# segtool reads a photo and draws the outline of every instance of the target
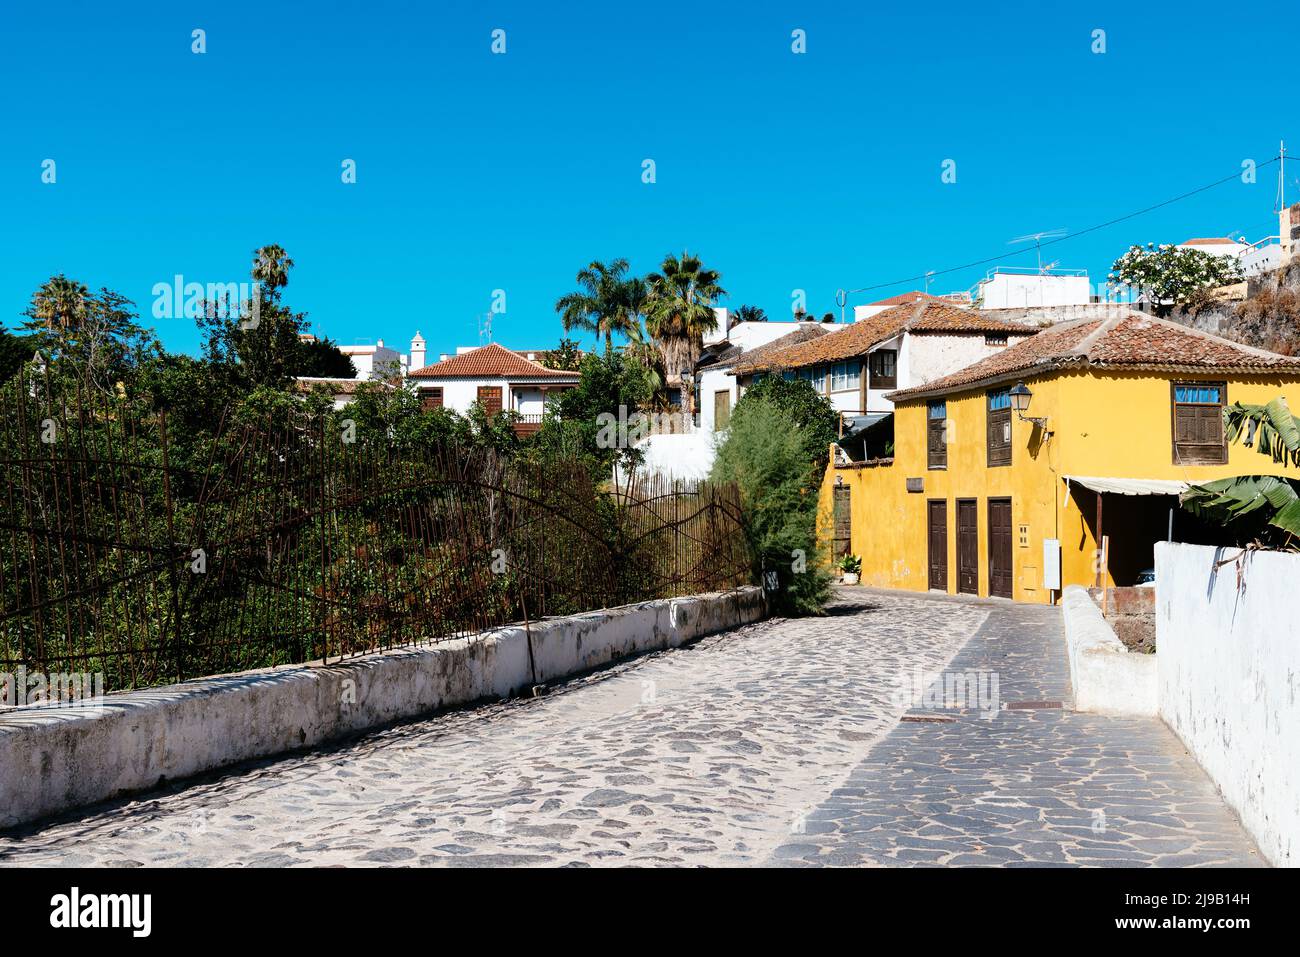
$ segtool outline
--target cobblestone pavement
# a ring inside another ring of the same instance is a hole
[[[950,675],[998,674],[1002,709],[989,721],[987,712],[937,698],[911,711],[806,821],[804,834],[792,836],[773,856],[772,864],[849,866],[934,865],[1057,867],[1072,866],[1264,866],[1256,849],[1209,779],[1169,729],[1155,719],[1115,718],[1071,712],[1068,666],[1056,611],[1045,607],[1006,604],[997,609],[946,668]]]
[[[940,667],[983,624],[988,608],[938,604],[920,597],[855,595],[825,618],[764,622],[576,680],[541,697],[452,713],[380,732],[343,747],[260,763],[248,769],[97,809],[82,817],[0,840],[0,863],[89,865],[498,864],[725,864],[762,862],[804,814],[831,792],[903,713],[892,693],[896,674]]]
[[[569,682],[540,698],[495,704],[391,728],[337,747],[263,762],[96,808],[46,825],[0,836],[0,863],[11,865],[595,865],[1021,863],[1252,863],[1251,846],[1209,782],[1171,734],[1156,722],[1103,719],[1057,710],[914,709],[900,687],[921,686],[936,672],[998,672],[1001,703],[1065,699],[1068,691],[1057,611],[1009,604],[849,589],[826,618],[764,622]]]

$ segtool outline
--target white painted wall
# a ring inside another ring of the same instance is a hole
[[[711,367],[700,375],[700,394],[698,398],[700,425],[700,431],[712,433],[715,428],[715,394],[719,391],[728,391],[730,405],[733,409],[738,401],[741,393],[736,377],[728,372],[730,367]]]
[[[1006,347],[986,344],[984,334],[969,334],[911,333],[907,334],[909,359],[905,385],[900,371],[900,388],[919,386],[956,371],[1003,351],[1008,347],[1028,337],[1028,329],[1025,335],[1009,335]]]
[[[1156,632],[1160,714],[1211,777],[1270,862],[1278,866],[1300,866],[1300,619],[1295,610],[1296,583],[1300,580],[1300,555],[1260,551],[1215,570],[1216,561],[1240,556],[1240,550],[1159,542],[1155,548],[1156,586]]]
[[[979,283],[977,297],[981,309],[1016,308],[1086,304],[1090,302],[1091,289],[1087,275],[1064,275],[1029,273],[996,272]]]
[[[435,387],[443,388],[443,407],[463,415],[477,399],[479,386],[498,387],[502,388],[502,408],[508,410],[512,409],[525,415],[540,415],[544,410],[540,383],[518,383],[513,388],[507,378],[499,377],[467,378],[458,377],[435,378],[415,378],[407,381],[420,392]],[[561,383],[548,384],[553,398],[562,389],[574,385],[573,380],[565,380]]]
[[[356,379],[380,378],[392,374],[393,370],[401,370],[401,356],[397,351],[384,345],[382,339],[375,346],[339,346],[340,351],[351,359],[356,370]]]

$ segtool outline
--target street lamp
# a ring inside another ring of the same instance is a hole
[[[1023,382],[1019,382],[1009,390],[1011,405],[1016,412],[1020,420],[1032,423],[1041,429],[1045,434],[1049,434],[1046,426],[1048,419],[1044,417],[1029,417],[1024,414],[1029,408],[1033,394]]]

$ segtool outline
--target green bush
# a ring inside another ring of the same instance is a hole
[[[830,576],[817,538],[817,513],[820,472],[814,450],[824,437],[824,417],[810,404],[804,409],[806,417],[779,398],[799,392],[783,387],[808,383],[784,383],[777,387],[750,390],[736,406],[726,441],[720,446],[711,477],[714,481],[735,481],[740,488],[747,532],[755,558],[757,572],[777,572],[779,589],[771,595],[774,611],[786,614],[820,614],[830,595]],[[822,445],[822,460],[826,454],[826,445]]]

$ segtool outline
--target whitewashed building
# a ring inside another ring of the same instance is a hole
[[[411,369],[407,375],[407,384],[414,388],[424,409],[446,408],[464,415],[476,401],[489,413],[511,410],[520,416],[515,429],[521,434],[530,434],[539,428],[547,405],[558,394],[577,385],[580,373],[549,369],[524,354],[491,343],[486,346],[467,348],[451,356],[443,355],[439,362]],[[412,362],[416,353],[413,343]]]

